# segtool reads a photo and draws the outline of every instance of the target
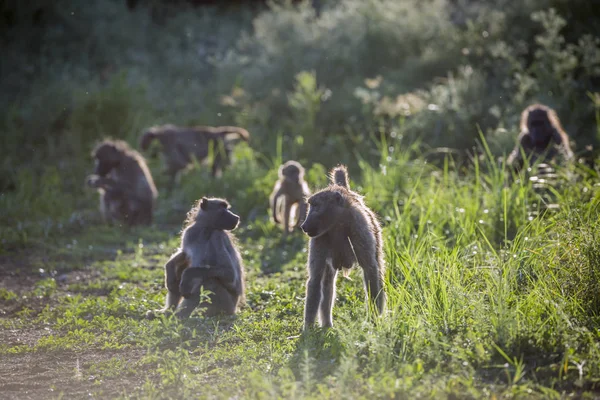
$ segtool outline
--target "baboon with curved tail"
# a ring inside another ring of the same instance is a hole
[[[342,269],[346,270],[357,264],[362,268],[367,299],[379,313],[383,312],[386,299],[384,289],[385,264],[383,255],[381,227],[375,214],[364,204],[363,197],[349,188],[346,166],[338,166],[331,171],[331,185],[308,198],[309,208],[308,215],[301,227],[310,238],[309,247],[308,274],[304,322],[304,329],[310,327],[318,317],[321,325],[325,327],[332,327],[332,311],[335,294],[335,282],[338,271]]]
[[[237,140],[249,141],[250,135],[246,129],[231,126],[213,127],[208,126],[182,127],[168,124],[149,128],[141,137],[140,144],[141,150],[147,150],[153,141],[157,140],[160,144],[165,163],[165,171],[170,177],[170,189],[181,171],[191,164],[194,157],[200,162],[206,159],[212,149],[213,153],[212,176],[219,176],[229,160],[233,147]]]

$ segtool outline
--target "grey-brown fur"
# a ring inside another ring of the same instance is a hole
[[[306,198],[311,195],[307,184],[304,180],[304,169],[301,164],[295,161],[288,161],[279,168],[279,179],[276,183],[270,198],[270,202],[272,213],[273,222],[283,224],[285,234],[302,224],[306,216],[307,207]],[[293,224],[290,227],[291,211],[294,204],[296,207],[296,213]]]
[[[205,316],[221,314],[234,314],[244,299],[244,271],[235,238],[231,232],[239,223],[239,217],[229,210],[229,204],[224,200],[216,198],[202,198],[190,212],[181,236],[181,246],[165,265],[165,283],[168,290],[165,307],[162,312],[176,309],[176,314],[181,318],[187,318],[196,307],[206,308]],[[200,303],[200,287],[211,291],[210,297],[211,301]]]
[[[106,140],[95,147],[92,153],[96,163],[94,175],[88,176],[87,181],[88,186],[98,189],[100,196],[100,208],[106,221],[110,223],[121,222],[127,225],[152,224],[153,210],[157,192],[152,177],[143,157],[136,151],[130,148],[126,142],[118,140]]]
[[[304,322],[305,329],[313,324],[318,316],[321,326],[332,327],[332,311],[335,294],[335,281],[339,269],[347,269],[358,263],[362,269],[367,297],[375,306],[378,312],[382,313],[385,306],[384,280],[385,266],[383,254],[381,228],[376,216],[364,203],[361,195],[349,189],[347,171],[344,166],[337,166],[331,173],[331,185],[308,198],[309,213],[301,228],[311,237],[309,244],[308,274]]]
[[[564,130],[555,111],[549,107],[541,104],[535,104],[528,107],[522,112],[521,117],[520,126],[521,132],[518,136],[516,146],[510,154],[507,160],[507,165],[517,170],[521,168],[524,162],[523,153],[528,160],[532,164],[539,160],[543,162],[549,163],[553,161],[555,157],[559,155],[567,161],[572,160],[574,156],[569,143],[569,138],[567,134]]]
[[[164,157],[166,173],[170,176],[172,183],[178,177],[178,173],[192,163],[193,158],[201,162],[208,157],[211,147],[214,154],[212,169],[213,176],[220,175],[225,165],[229,162],[229,158],[236,140],[241,139],[248,142],[250,136],[247,130],[239,127],[228,126],[216,127],[203,126],[189,127],[181,127],[168,124],[149,128],[142,136],[140,140],[140,146],[142,150],[147,150],[153,140],[158,140],[161,146],[161,150]]]

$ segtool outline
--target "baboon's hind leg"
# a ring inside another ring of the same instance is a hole
[[[180,281],[183,271],[187,265],[187,255],[180,250],[178,253],[174,254],[165,266],[165,285],[168,290],[164,311],[171,309],[175,309],[181,300],[181,295],[179,289]]]
[[[365,290],[369,301],[374,304],[379,314],[383,313],[385,305],[386,297],[383,288],[383,277],[380,268],[383,268],[379,264],[377,257],[377,252],[374,245],[372,246],[359,244],[353,247],[359,264],[362,267],[363,271]],[[356,243],[355,240],[352,244]]]

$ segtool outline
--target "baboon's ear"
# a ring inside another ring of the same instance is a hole
[[[208,205],[208,199],[206,197],[202,197],[201,200],[200,204],[200,208],[203,210],[206,210]]]
[[[340,192],[335,192],[335,200],[338,205],[342,205],[343,203],[343,197]]]

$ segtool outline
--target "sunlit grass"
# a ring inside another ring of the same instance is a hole
[[[531,210],[539,206],[539,198],[524,175],[516,177],[503,173],[489,156],[465,174],[448,166],[436,167],[411,157],[410,148],[386,154],[376,168],[361,160],[353,170],[352,185],[367,195],[366,201],[378,211],[384,227],[388,305],[383,317],[367,319],[360,272],[354,270],[349,280],[340,278],[332,330],[301,335],[307,240],[299,234],[282,241],[279,229],[268,220],[266,201],[271,185],[247,186],[240,175],[276,177],[276,168],[254,165],[252,152],[246,149],[221,182],[194,181],[191,171],[174,197],[162,203],[159,214],[183,193],[214,194],[232,198],[232,206],[252,215],[238,231],[247,273],[247,304],[236,317],[203,319],[199,313],[183,324],[169,317],[151,321],[142,317],[146,310],[160,307],[163,300],[162,266],[178,243],[176,222],[169,229],[139,228],[113,239],[114,228],[93,225],[83,228],[75,247],[68,235],[46,248],[54,255],[75,253],[73,260],[87,260],[83,265],[54,264],[58,270],[92,272],[87,280],[63,284],[53,279],[40,280],[28,293],[2,292],[5,299],[24,308],[2,324],[27,330],[46,325],[50,332],[30,345],[3,345],[0,350],[4,355],[62,351],[94,352],[144,350],[133,366],[109,360],[85,366],[82,373],[110,379],[119,369],[146,379],[148,383],[128,393],[145,398],[160,397],[159,390],[174,396],[263,397],[332,398],[351,393],[351,397],[442,396],[469,394],[473,396],[504,395],[550,396],[569,389],[594,390],[598,382],[598,288],[600,249],[595,240],[598,213],[593,174],[575,171],[581,190],[574,190],[566,181],[554,191],[561,208],[531,217]],[[49,306],[26,312],[30,297],[47,299]],[[324,170],[319,166],[308,172],[312,184],[323,181]]]

